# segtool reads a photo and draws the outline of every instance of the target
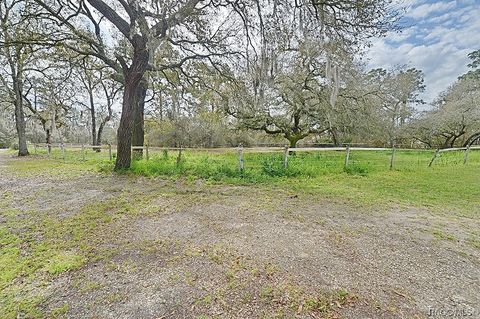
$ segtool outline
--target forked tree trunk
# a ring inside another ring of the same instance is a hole
[[[285,134],[284,136],[289,142],[289,148],[296,148],[297,143],[301,140],[308,136],[308,135],[309,134],[296,132],[296,133]]]
[[[144,111],[146,94],[148,86],[146,79],[142,79],[137,88],[135,96],[134,124],[133,128],[132,141],[132,146],[144,146]],[[133,156],[136,158],[141,158],[143,155],[143,149],[133,150]]]
[[[149,57],[149,53],[147,47],[146,48],[147,39],[139,35],[135,35],[132,41],[134,49],[134,53],[131,66],[127,69],[124,69],[125,77],[125,83],[123,95],[122,112],[119,127],[117,131],[117,156],[115,166],[115,170],[129,169],[131,162],[131,156],[132,136],[134,124],[134,116],[136,96],[137,89],[147,69]]]
[[[294,138],[290,138],[288,139],[289,141],[289,148],[296,148],[296,144],[298,143],[298,139]]]

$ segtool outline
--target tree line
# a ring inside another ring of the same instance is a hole
[[[285,138],[292,148],[300,141],[314,137],[330,141],[338,145],[355,141],[381,142],[394,146],[409,140],[431,146],[440,145],[472,144],[480,138],[478,98],[479,50],[471,54],[471,71],[463,76],[435,101],[432,111],[419,113],[414,106],[424,103],[420,97],[425,87],[421,70],[398,65],[389,70],[382,69],[368,70],[361,58],[373,37],[383,36],[389,31],[397,29],[402,10],[390,0],[371,1],[367,0],[205,0],[5,0],[0,3],[0,84],[0,140],[16,136],[20,156],[28,155],[27,140],[40,135],[49,145],[55,132],[63,140],[72,140],[87,131],[92,145],[101,145],[105,138],[117,142],[116,170],[130,167],[132,145],[144,145],[146,136],[152,144],[156,140],[177,145],[195,144],[246,143],[255,138],[269,140],[267,136]]]

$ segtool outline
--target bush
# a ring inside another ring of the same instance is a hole
[[[19,150],[19,146],[17,142],[13,142],[12,144],[11,142],[10,148],[13,150],[17,151]]]
[[[112,172],[114,167],[114,162],[104,160],[98,164],[98,169],[100,172],[104,172],[106,173],[108,172]]]
[[[269,157],[261,160],[261,164],[262,174],[272,177],[292,177],[300,175],[300,170],[296,169],[291,165],[286,168],[283,165],[283,158],[279,157]]]

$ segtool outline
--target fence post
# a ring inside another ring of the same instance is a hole
[[[49,143],[46,144],[48,155],[49,158],[51,154],[51,144]]]
[[[244,162],[243,151],[243,147],[244,146],[240,145],[238,150],[239,156],[239,168],[240,172],[243,172],[244,168]]]
[[[180,164],[182,155],[182,148],[180,147],[176,162],[177,166]]]
[[[61,147],[62,157],[63,161],[65,161],[65,150],[64,145],[62,142],[60,146]]]
[[[146,159],[148,162],[149,158],[149,150],[148,143],[145,144],[146,150]]]
[[[37,146],[35,142],[34,145],[34,154],[37,154]]]
[[[283,163],[285,169],[286,168],[288,167],[288,159],[289,151],[289,147],[290,146],[286,145],[284,151],[284,159]]]
[[[348,144],[346,147],[346,152],[344,165],[345,169],[347,167],[349,163],[350,151],[350,147]]]
[[[395,159],[395,155],[396,149],[394,144],[392,147],[392,153],[390,161],[390,170],[393,170],[394,169]]]
[[[82,160],[85,161],[85,150],[84,145],[83,143],[81,148],[82,156]]]
[[[465,150],[464,159],[464,165],[467,164],[468,159],[468,155],[470,147],[470,145],[468,145]]]
[[[440,152],[440,150],[441,149],[437,148],[435,153],[428,166],[429,167],[431,167],[434,161],[438,156]]]
[[[109,150],[109,160],[112,161],[112,146],[109,142],[108,146]]]

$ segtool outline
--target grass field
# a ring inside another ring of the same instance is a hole
[[[394,170],[390,170],[391,151],[351,151],[349,165],[344,168],[345,152],[337,151],[299,152],[288,157],[288,167],[284,168],[284,156],[282,152],[272,153],[245,151],[243,172],[239,168],[239,156],[236,150],[223,151],[219,150],[206,151],[184,150],[179,161],[177,151],[162,151],[150,152],[150,159],[135,160],[127,174],[147,176],[158,176],[166,178],[184,178],[191,181],[201,179],[214,183],[249,185],[258,184],[268,187],[276,187],[313,194],[317,193],[339,200],[347,200],[362,205],[370,206],[383,205],[409,205],[432,208],[439,213],[455,213],[467,216],[476,216],[480,213],[478,202],[480,191],[480,150],[470,150],[468,158],[468,163],[464,166],[464,151],[443,152],[431,167],[427,167],[435,151],[427,150],[412,151],[400,150],[395,153]],[[83,158],[80,150],[66,150],[64,160],[61,151],[55,148],[48,160],[43,161],[63,162],[67,165],[96,169],[105,172],[112,172],[114,163],[108,160],[108,151],[96,152],[88,150]],[[53,165],[38,163],[40,169]],[[18,169],[36,169],[19,167]],[[40,154],[46,155],[44,149]]]

